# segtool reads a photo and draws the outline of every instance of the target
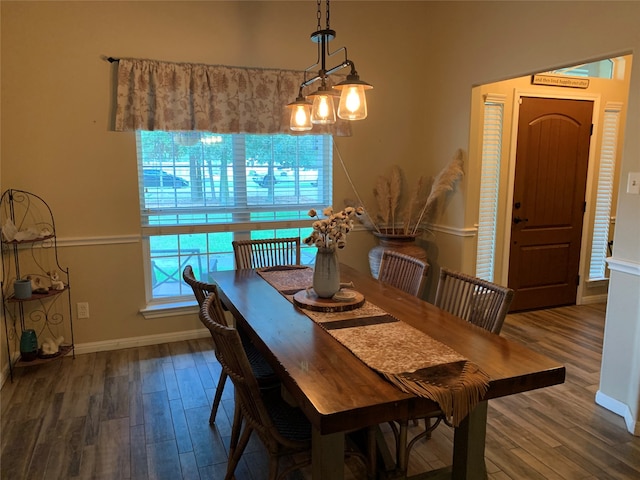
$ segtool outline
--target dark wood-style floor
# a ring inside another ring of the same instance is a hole
[[[76,356],[35,368],[18,369],[14,383],[7,382],[1,391],[1,479],[220,479],[224,477],[233,406],[231,383],[225,390],[223,405],[214,428],[207,423],[219,370],[209,338]],[[561,385],[489,402],[486,457],[490,479],[640,479],[640,439],[627,432],[622,418],[596,405],[593,399],[598,388],[605,305],[591,305],[509,315],[502,334],[563,362],[567,368],[567,382]],[[452,457],[452,429],[442,425],[433,433],[433,438],[418,445],[411,455],[409,474],[449,465]],[[236,474],[238,480],[266,479],[266,456],[258,441],[253,441]],[[358,463],[349,463],[347,478],[365,478]],[[293,478],[309,478],[308,471]],[[385,437],[392,437],[387,427]]]

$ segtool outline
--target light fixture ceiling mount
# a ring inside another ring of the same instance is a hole
[[[287,105],[291,109],[290,124],[290,129],[294,131],[307,131],[312,129],[313,124],[328,125],[335,123],[336,119],[336,112],[333,98],[340,94],[340,99],[337,111],[337,117],[347,120],[361,120],[367,117],[367,108],[365,90],[373,88],[370,84],[361,80],[352,61],[348,59],[346,47],[342,47],[334,52],[328,52],[328,43],[336,37],[336,32],[330,28],[330,0],[326,0],[326,7],[325,11],[326,23],[325,29],[321,28],[321,0],[317,0],[317,30],[311,34],[311,40],[318,45],[318,58],[316,62],[305,70],[305,80],[301,83],[298,95],[295,101]],[[347,67],[351,69],[345,80],[331,87],[327,85],[327,77]],[[327,58],[344,51],[344,60],[336,66],[327,69],[326,62]],[[303,96],[303,89],[320,80],[320,87],[314,92]],[[307,79],[307,74],[316,67],[320,68],[313,77]],[[311,101],[305,97],[310,97]]]

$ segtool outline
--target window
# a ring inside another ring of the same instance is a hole
[[[137,136],[141,219],[148,263],[148,296],[153,304],[181,300],[192,297],[191,289],[182,282],[182,269],[190,263],[198,279],[210,281],[209,271],[234,269],[234,261],[231,243],[233,239],[300,236],[304,238],[311,232],[308,209],[332,205],[332,137],[328,135],[293,136],[289,135],[228,134],[220,135],[203,132],[138,131]],[[312,263],[315,251],[302,249],[303,263]]]
[[[493,281],[495,270],[495,253],[500,177],[500,165],[502,153],[502,137],[504,104],[506,99],[504,95],[490,94],[485,97],[484,109],[483,143],[480,188],[480,197],[476,269],[476,276],[487,281]]]
[[[588,77],[612,79],[614,76],[614,59],[605,59],[599,61],[563,68],[547,72],[551,74],[579,77]]]
[[[599,169],[593,234],[589,275],[589,280],[600,280],[606,278],[606,261],[610,230],[612,198],[615,175],[615,162],[617,154],[617,143],[619,127],[619,122],[622,106],[621,102],[608,102],[605,108]]]

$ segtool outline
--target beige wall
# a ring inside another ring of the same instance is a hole
[[[136,178],[136,156],[134,134],[110,132],[114,66],[104,61],[101,56],[152,58],[160,60],[301,69],[315,62],[315,45],[307,39],[316,26],[314,2],[1,2],[1,86],[2,128],[1,189],[18,188],[36,192],[50,202],[62,242],[61,261],[71,268],[73,302],[89,301],[92,318],[75,322],[77,344],[191,330],[198,325],[195,315],[146,320],[138,312],[145,305]],[[332,27],[339,33],[335,43],[347,46],[362,78],[372,83],[369,119],[354,125],[354,137],[337,139],[337,144],[365,201],[370,201],[375,176],[393,164],[400,163],[408,177],[437,174],[459,147],[469,152],[471,87],[557,67],[640,50],[640,2],[359,2],[338,1],[332,5]],[[471,178],[466,177],[436,220],[442,227],[428,243],[432,264],[466,268],[473,263],[475,239],[464,232],[473,227],[476,214],[467,207]],[[616,256],[640,265],[640,196],[620,194],[617,211]],[[628,171],[640,171],[640,73],[632,76],[627,132],[621,168],[623,179]],[[366,255],[374,240],[368,232],[357,232],[342,258],[359,268],[366,269]],[[334,204],[354,196],[344,177],[336,167]],[[609,317],[622,312],[640,322],[638,309],[622,298],[609,305]],[[638,415],[638,381],[632,388],[612,394],[631,407],[635,419]],[[631,275],[631,281],[640,286],[640,275]],[[479,159],[466,158],[469,168]]]

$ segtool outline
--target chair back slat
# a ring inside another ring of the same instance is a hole
[[[493,333],[499,334],[505,319],[514,294],[512,289],[465,274],[441,268],[440,276],[434,304],[454,315],[464,319]]]
[[[390,250],[385,250],[382,255],[379,271],[378,279],[384,283],[391,285],[404,291],[412,295],[419,296],[421,295],[428,266],[428,264],[421,260],[399,252]]]
[[[281,238],[254,240],[238,240],[232,242],[237,269],[258,268],[281,265],[299,265],[301,261],[300,244],[300,238],[296,237],[290,237],[288,238]]]

